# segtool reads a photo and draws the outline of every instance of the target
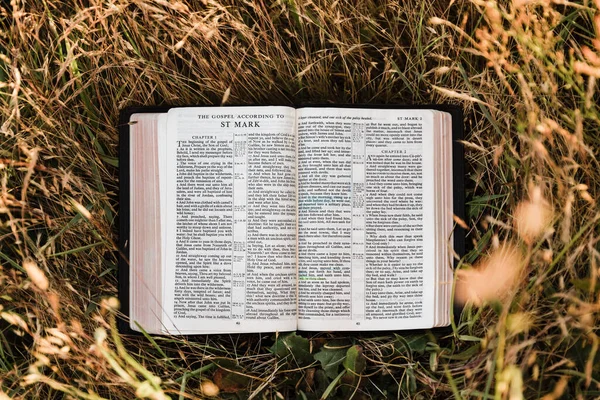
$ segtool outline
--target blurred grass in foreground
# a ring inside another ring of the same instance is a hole
[[[182,2],[161,0],[13,1],[0,8],[0,398],[191,398],[216,395],[232,398],[460,398],[464,399],[579,398],[600,397],[598,245],[598,199],[600,171],[596,158],[600,138],[597,80],[600,76],[600,5],[598,1],[387,1],[339,2],[313,1]],[[467,304],[458,323],[447,331],[349,334],[225,335],[194,338],[120,337],[115,330],[116,236],[118,167],[116,123],[119,109],[129,105],[172,104],[222,104],[362,103],[413,103],[454,102],[464,107],[469,134],[465,143],[469,174],[467,222],[471,250],[461,261],[457,292]],[[502,277],[501,291],[480,286],[483,276]]]

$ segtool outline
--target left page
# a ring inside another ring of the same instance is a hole
[[[295,330],[297,325],[296,212],[296,140],[294,123],[295,109],[287,107],[216,107],[212,108],[173,108],[167,115],[165,209],[166,214],[164,247],[166,251],[163,269],[163,331],[173,334],[264,332]]]

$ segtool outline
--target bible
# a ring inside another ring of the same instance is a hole
[[[462,140],[462,110],[450,105],[423,106],[317,106],[145,107],[124,109],[120,117],[120,225],[119,296],[124,316],[119,322],[120,330],[164,334],[201,334],[289,331],[360,331],[422,329],[449,325],[454,262],[464,250],[464,233],[454,222],[454,216],[464,219],[464,196]]]

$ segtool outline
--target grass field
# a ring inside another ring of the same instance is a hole
[[[0,398],[183,399],[216,396],[227,398],[332,398],[586,399],[600,396],[599,315],[600,310],[598,197],[600,186],[600,167],[596,159],[600,138],[597,80],[600,76],[600,1],[537,0],[471,1],[366,0],[357,2],[274,0],[223,1],[111,0],[13,0],[0,8]],[[304,103],[453,103],[463,106],[468,134],[464,144],[467,163],[467,216],[468,252],[460,261],[456,288],[457,300],[467,304],[458,322],[446,331],[349,335],[341,333],[274,335],[219,335],[194,339],[120,336],[115,330],[116,256],[118,209],[117,115],[124,106],[164,104],[295,104]]]

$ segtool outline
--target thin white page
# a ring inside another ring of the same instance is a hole
[[[433,326],[435,278],[434,263],[434,213],[433,112],[429,110],[395,110],[324,108],[305,108],[297,110],[298,147],[299,301],[298,328],[302,330],[379,330],[428,328]]]
[[[224,108],[176,108],[169,111],[167,119],[166,242],[167,255],[164,282],[164,310],[163,321],[168,332],[174,334],[226,333],[287,331],[296,329],[296,157],[294,125],[295,109],[287,107],[228,107]]]
[[[441,139],[441,112],[434,110],[434,161],[435,165],[434,170],[435,186],[435,190],[438,195],[434,196],[435,229],[434,233],[435,265],[435,276],[436,288],[434,292],[435,311],[434,312],[434,327],[440,324],[442,304],[442,297],[441,276],[442,272],[440,267],[441,263],[442,255],[440,251],[442,247],[440,244],[443,240],[442,226],[441,221],[442,221],[441,208],[443,194],[441,188],[442,187],[440,175],[443,163],[442,161],[443,153],[440,145]]]
[[[129,260],[130,278],[129,296],[130,302],[130,328],[137,331],[139,324],[150,333],[160,333],[161,301],[161,284],[160,277],[161,269],[160,256],[161,252],[158,213],[160,212],[158,180],[159,172],[159,161],[156,153],[158,145],[157,126],[158,113],[135,113],[130,116],[130,149],[129,156],[130,172],[130,238],[129,242],[130,254]]]
[[[166,113],[158,115],[158,140],[159,146],[158,150],[159,174],[160,197],[159,201],[163,211],[160,214],[161,240],[161,248],[166,249],[166,214],[165,209],[167,194],[166,176],[167,164],[167,114]],[[161,253],[161,274],[160,281],[164,282],[166,259],[166,250]]]
[[[446,196],[445,202],[446,212],[446,218],[445,222],[446,234],[445,238],[449,246],[444,253],[445,257],[444,269],[446,273],[445,289],[446,287],[445,298],[446,304],[445,325],[451,324],[450,317],[450,307],[452,307],[452,301],[451,297],[453,278],[453,269],[452,265],[454,261],[453,252],[450,250],[454,248],[453,226],[454,202],[453,189],[454,191],[452,167],[453,169],[453,153],[452,122],[452,116],[448,113],[444,113],[445,137],[445,167],[444,176],[445,188],[444,192]]]

